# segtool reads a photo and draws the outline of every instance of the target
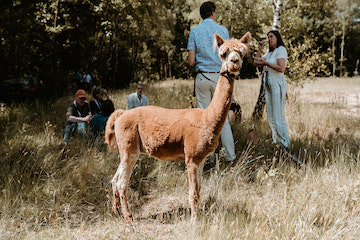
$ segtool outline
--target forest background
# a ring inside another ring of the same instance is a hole
[[[31,76],[37,84],[48,89],[44,92],[52,96],[62,96],[74,79],[75,71],[81,68],[88,69],[98,84],[109,89],[117,89],[127,87],[130,83],[138,81],[149,82],[169,78],[191,78],[195,70],[187,66],[187,39],[191,28],[201,22],[199,11],[202,0],[105,0],[34,0],[30,1],[15,0],[2,2],[2,10],[0,14],[0,82],[10,78]],[[280,30],[289,53],[289,61],[287,75],[290,81],[300,83],[309,77],[338,76],[352,76],[357,73],[357,62],[360,55],[360,2],[356,0],[285,0],[283,6]],[[272,1],[260,0],[223,0],[215,2],[217,6],[217,22],[228,29],[231,37],[240,37],[247,31],[251,32],[253,39],[250,52],[242,69],[242,78],[256,78],[256,70],[251,63],[259,40],[266,37],[266,33],[271,29],[273,18],[273,10]]]

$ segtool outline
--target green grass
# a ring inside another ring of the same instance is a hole
[[[360,135],[358,128],[358,115],[360,78],[326,78],[307,84],[302,88],[289,86],[286,113],[290,137],[292,142],[291,153],[313,170],[312,174],[283,153],[271,147],[271,133],[265,117],[255,124],[250,118],[258,95],[259,80],[240,80],[235,82],[234,97],[241,104],[243,112],[242,121],[232,124],[238,159],[237,165],[230,167],[225,165],[221,148],[217,153],[220,165],[218,169],[204,173],[201,193],[199,225],[190,228],[190,207],[188,201],[188,184],[185,164],[180,162],[166,162],[155,160],[147,156],[141,156],[136,165],[131,180],[129,192],[129,203],[135,219],[134,224],[128,225],[111,214],[111,180],[119,163],[118,153],[107,149],[101,140],[94,143],[76,136],[69,145],[62,145],[61,132],[65,119],[66,106],[72,101],[72,97],[64,97],[52,103],[31,102],[1,107],[0,116],[0,239],[226,239],[358,239],[360,235],[359,225],[360,193],[359,147],[355,144]],[[151,104],[171,108],[189,108],[192,97],[192,81],[176,79],[147,84],[145,92]],[[116,108],[126,108],[126,99],[132,89],[110,92]],[[245,133],[255,125],[261,139],[257,145],[248,145]],[[215,163],[207,163],[206,169],[214,167]]]

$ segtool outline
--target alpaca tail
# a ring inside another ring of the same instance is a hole
[[[118,148],[116,141],[115,132],[115,120],[121,116],[125,111],[126,110],[117,110],[111,114],[107,122],[105,130],[105,143],[109,145],[107,146],[111,149],[117,150]]]

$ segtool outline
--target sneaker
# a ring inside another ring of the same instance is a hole
[[[279,143],[275,143],[274,145],[276,148],[288,151],[290,147],[285,147],[283,144]]]

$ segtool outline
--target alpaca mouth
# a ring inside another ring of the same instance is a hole
[[[236,72],[240,71],[241,67],[237,67],[239,68],[234,68],[233,67],[232,72]]]

